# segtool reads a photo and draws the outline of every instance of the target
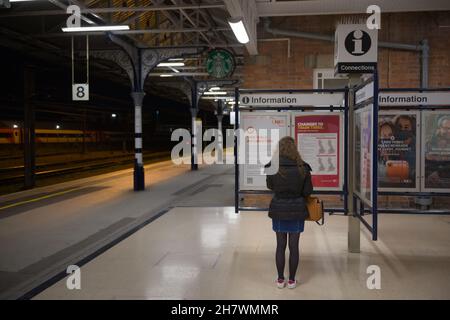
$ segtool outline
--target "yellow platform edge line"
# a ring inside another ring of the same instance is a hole
[[[54,197],[65,194],[69,193],[76,190],[82,189],[84,187],[77,187],[71,189],[46,195],[41,197],[36,198],[15,203],[1,207],[0,206],[0,210],[4,210],[10,208],[18,206],[25,204],[39,201]]]

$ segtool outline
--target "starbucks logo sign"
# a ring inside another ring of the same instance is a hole
[[[214,49],[208,53],[208,56],[206,60],[206,69],[209,75],[215,78],[223,78],[230,77],[234,72],[236,66],[234,57],[232,53],[227,50],[223,49]]]

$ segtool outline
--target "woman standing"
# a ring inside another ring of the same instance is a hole
[[[309,196],[313,190],[311,178],[311,167],[307,163],[303,161],[296,147],[294,139],[290,137],[284,137],[279,142],[278,148],[279,164],[279,168],[277,173],[273,175],[267,175],[267,187],[274,191],[274,196],[270,204],[269,215],[272,220],[273,231],[276,232],[277,245],[276,254],[276,265],[278,272],[278,277],[277,284],[278,288],[284,288],[286,285],[284,274],[285,262],[285,251],[289,239],[289,271],[288,288],[292,289],[296,287],[297,283],[295,277],[299,261],[299,243],[300,233],[304,231],[304,222],[308,215],[305,197]]]

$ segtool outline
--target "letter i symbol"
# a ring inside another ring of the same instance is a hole
[[[354,46],[354,51],[351,53],[356,54],[361,54],[365,53],[362,50],[362,40],[363,34],[361,30],[357,30],[353,32],[354,40],[353,38]]]

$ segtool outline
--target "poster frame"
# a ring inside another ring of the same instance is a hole
[[[382,187],[378,186],[378,192],[420,192],[421,188],[421,180],[422,173],[421,158],[421,148],[422,134],[421,129],[422,123],[421,116],[421,112],[416,110],[398,110],[393,108],[388,110],[384,109],[379,111],[379,117],[385,115],[394,114],[412,114],[416,115],[416,161],[416,188],[386,187]],[[377,155],[377,164],[378,162],[378,153]]]
[[[421,191],[424,192],[438,193],[449,194],[450,192],[450,188],[425,188],[425,162],[426,132],[425,127],[426,115],[431,114],[441,114],[450,115],[450,110],[446,110],[423,110],[421,118],[421,141],[420,148],[424,151],[421,157],[420,165],[421,171],[421,185],[420,183]]]
[[[240,129],[244,129],[245,124],[243,115],[250,114],[257,116],[273,115],[280,116],[286,116],[286,132],[289,136],[291,132],[290,126],[291,124],[291,112],[262,111],[256,111],[258,112],[250,111],[252,112],[246,111],[239,111],[239,119]],[[245,191],[255,190],[256,191],[270,191],[266,186],[247,186],[243,183],[245,176],[245,164],[239,164],[240,169],[239,172],[239,186],[240,190]],[[237,140],[238,147],[240,142],[238,135]]]
[[[374,190],[370,186],[370,199],[369,199],[362,195],[361,190],[357,190],[355,181],[356,177],[356,169],[357,169],[356,165],[352,169],[354,173],[353,175],[354,179],[353,183],[355,187],[354,192],[359,198],[363,202],[369,206],[373,207],[374,194]],[[371,179],[370,184],[372,186],[373,184],[374,172],[373,167],[374,169],[374,161],[375,159],[373,149],[374,151],[374,129],[372,124],[370,129],[371,133],[370,145],[369,150],[371,151],[370,154],[371,163],[370,164],[370,175]],[[371,121],[373,124],[374,114],[374,105],[375,104],[371,103],[355,110],[355,117],[361,113],[369,110],[372,116]],[[354,136],[355,140],[354,143],[356,147],[356,133]],[[360,172],[362,169],[360,166]],[[378,118],[377,121],[378,124]],[[361,171],[360,174],[361,176]]]
[[[342,191],[344,187],[344,177],[345,173],[344,166],[345,159],[344,158],[345,153],[344,136],[345,135],[344,128],[344,112],[337,110],[333,112],[316,111],[318,112],[313,111],[303,112],[295,111],[291,112],[291,136],[296,142],[296,135],[295,120],[296,116],[334,116],[339,115],[339,176],[339,180],[338,187],[314,187],[314,190],[321,191]]]

